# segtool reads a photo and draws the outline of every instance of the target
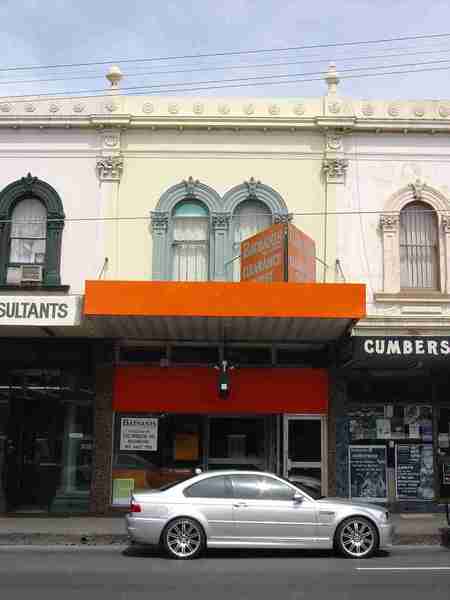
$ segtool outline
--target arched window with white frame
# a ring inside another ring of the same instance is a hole
[[[433,207],[423,201],[413,201],[404,206],[400,213],[400,282],[402,290],[418,289],[439,290],[439,243],[437,215]]]
[[[255,199],[247,199],[240,203],[236,208],[232,216],[233,240],[233,281],[240,281],[240,275],[240,245],[242,241],[266,229],[272,225],[273,219],[272,213],[269,207],[262,201]]]
[[[172,226],[173,230],[172,243],[172,280],[179,281],[205,281],[209,279],[209,215],[207,207],[200,201],[187,199],[180,202],[174,207],[172,215]]]

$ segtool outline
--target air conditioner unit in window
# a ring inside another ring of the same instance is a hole
[[[23,265],[20,267],[21,271],[20,276],[20,283],[37,283],[42,282],[43,276],[43,267],[39,265],[35,265],[29,264],[31,265]]]

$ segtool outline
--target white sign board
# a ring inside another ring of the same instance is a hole
[[[29,295],[2,295],[0,298],[0,325],[45,326],[75,326],[80,324],[81,318],[81,296],[77,295],[54,296],[54,295],[43,296]]]
[[[123,417],[121,420],[120,445],[120,450],[157,451],[158,419],[154,418],[140,417]]]

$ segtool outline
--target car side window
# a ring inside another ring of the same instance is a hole
[[[261,499],[263,478],[261,476],[253,475],[237,475],[231,477],[233,489],[233,497],[241,499]]]
[[[287,484],[274,478],[266,476],[262,478],[262,484],[261,499],[272,500],[283,500],[287,501],[293,499],[295,493],[295,489],[294,489]]]
[[[201,498],[229,498],[230,496],[229,486],[227,485],[226,478],[222,476],[213,476],[215,477],[210,477],[194,484],[187,488],[183,492],[186,497]]]

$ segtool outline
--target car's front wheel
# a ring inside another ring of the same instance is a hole
[[[162,543],[165,550],[169,557],[176,559],[192,559],[198,557],[203,550],[205,545],[205,535],[202,527],[196,520],[186,517],[181,517],[175,519],[168,524],[164,530],[162,537]]]
[[[347,558],[370,558],[378,548],[379,542],[379,536],[376,528],[369,520],[362,517],[352,517],[347,519],[339,525],[336,534],[335,543],[337,550]]]

